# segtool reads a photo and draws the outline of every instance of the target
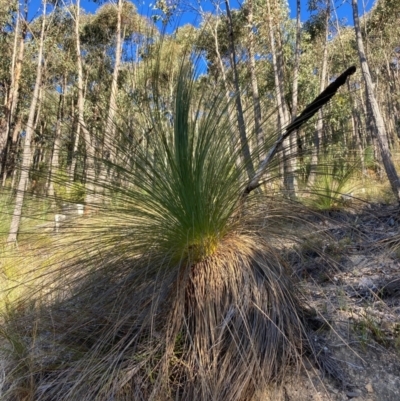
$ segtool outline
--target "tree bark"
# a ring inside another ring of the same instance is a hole
[[[59,157],[61,142],[61,131],[64,113],[65,90],[66,86],[66,77],[64,77],[62,88],[62,93],[60,93],[59,98],[56,127],[52,154],[51,158],[49,171],[48,175],[47,194],[48,197],[53,200],[55,195],[54,186],[54,181],[55,173],[59,167]]]
[[[298,104],[298,86],[299,76],[300,62],[300,58],[301,50],[300,52],[301,34],[301,22],[300,18],[301,12],[301,5],[300,0],[296,0],[296,36],[295,53],[294,68],[293,72],[292,95],[292,114],[291,112],[292,122],[296,118],[297,114]]]
[[[236,93],[235,96],[237,116],[238,125],[240,137],[241,147],[243,157],[249,180],[255,173],[250,151],[246,130],[244,117],[242,103],[240,93],[239,77],[237,69],[236,60],[236,54],[235,49],[233,27],[233,23],[229,4],[229,0],[225,0],[226,9],[229,25],[229,32],[230,54],[232,68],[233,72],[234,80],[234,84]]]
[[[85,168],[86,172],[85,176],[86,180],[85,188],[86,192],[85,197],[85,203],[89,204],[94,202],[95,198],[95,166],[94,162],[95,150],[89,132],[86,127],[84,117],[84,91],[83,74],[79,27],[80,27],[80,0],[77,0],[76,4],[75,27],[75,39],[77,63],[78,81],[78,122],[76,129],[70,173],[70,185],[74,180],[77,153],[80,139],[80,133],[82,129],[84,137],[86,152],[86,166]]]
[[[117,109],[118,81],[118,77],[120,68],[122,51],[122,26],[121,22],[122,18],[122,7],[123,3],[122,0],[118,0],[117,11],[117,19],[115,59],[111,88],[111,92],[110,96],[108,114],[104,136],[103,147],[103,156],[104,160],[108,160],[115,161],[116,153],[116,138],[114,138],[116,132],[115,127],[115,116]],[[102,164],[99,176],[99,180],[100,186],[107,178],[107,166]]]
[[[30,107],[28,120],[26,128],[26,133],[23,148],[23,155],[22,160],[21,173],[18,185],[13,216],[12,219],[9,234],[7,240],[8,243],[16,243],[18,233],[20,224],[25,193],[29,175],[29,170],[31,162],[31,143],[34,131],[34,123],[36,107],[38,100],[40,87],[42,82],[42,65],[46,16],[46,10],[47,2],[44,0],[43,9],[43,15],[40,39],[39,47],[37,72],[32,101]]]
[[[351,109],[352,117],[351,121],[352,127],[352,149],[356,148],[360,159],[362,174],[362,180],[364,185],[364,177],[366,176],[364,148],[364,144],[362,142],[362,136],[360,133],[361,128],[359,124],[356,101],[355,97],[351,90],[350,82],[347,80],[347,88],[351,103]],[[332,9],[335,15],[336,28],[339,40],[340,45],[342,50],[342,54],[343,62],[346,63],[346,58],[345,51],[342,38],[341,29],[338,16],[335,8]]]
[[[253,26],[253,0],[248,0],[248,14],[247,19],[249,27],[249,36],[248,59],[249,68],[252,91],[252,95],[254,115],[254,122],[257,145],[259,150],[258,154],[260,161],[265,157],[264,146],[264,134],[262,126],[262,115],[260,101],[257,78],[256,71],[255,54],[255,50]]]
[[[324,131],[323,120],[324,118],[322,108],[318,113],[318,117],[316,125],[316,129],[314,135],[314,146],[312,151],[311,162],[311,166],[310,173],[308,179],[307,186],[312,187],[315,182],[316,178],[318,162],[320,152],[320,148],[322,143],[323,137],[323,129]],[[320,93],[325,86],[327,74],[328,50],[329,21],[330,17],[330,0],[326,0],[325,21],[325,33],[323,47],[323,55],[321,72],[320,83]]]
[[[226,76],[224,64],[221,55],[219,48],[218,33],[218,27],[221,19],[217,17],[215,26],[214,28],[210,22],[209,27],[211,32],[213,36],[217,62],[222,78],[222,82],[226,101],[229,106],[227,110],[229,114],[229,122],[232,118],[233,113],[230,106],[230,97],[229,88]],[[232,152],[237,152],[237,141],[233,134],[231,140]],[[240,170],[240,164],[241,162],[238,158],[236,161],[236,165]],[[239,156],[243,156],[240,153]]]
[[[283,132],[288,125],[290,119],[284,94],[284,73],[282,49],[282,45],[279,32],[274,29],[271,10],[270,0],[267,0],[267,18],[269,34],[270,46],[274,75],[275,89],[279,121],[278,126],[279,132]],[[283,143],[283,174],[284,172],[283,180],[284,186],[290,197],[295,197],[297,184],[294,176],[295,160],[292,153],[291,138],[288,136]]]
[[[356,38],[359,57],[366,89],[366,99],[367,103],[370,107],[375,133],[378,143],[384,167],[394,195],[400,204],[400,182],[399,177],[395,168],[389,148],[385,125],[377,102],[374,93],[368,62],[365,54],[358,13],[358,5],[357,0],[352,0],[353,15],[354,21],[354,26]]]
[[[9,168],[8,157],[12,147],[12,139],[11,135],[12,131],[12,125],[15,125],[15,116],[17,108],[19,91],[19,86],[21,75],[27,29],[26,19],[22,17],[21,12],[18,12],[17,17],[17,21],[15,31],[15,37],[11,69],[10,73],[11,77],[11,83],[9,92],[4,109],[5,113],[4,123],[0,123],[0,171],[2,175],[2,186],[4,186],[7,178],[7,173]],[[25,18],[27,13],[25,9]],[[24,2],[24,8],[26,5]]]

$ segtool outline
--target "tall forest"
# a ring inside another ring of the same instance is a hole
[[[260,148],[258,159],[262,158],[278,135],[325,87],[351,65],[360,65],[355,29],[338,18],[335,4],[328,1],[298,2],[298,7],[310,9],[310,19],[301,23],[290,18],[286,2],[272,1],[248,1],[228,14],[224,2],[215,6],[214,12],[203,12],[199,6],[196,26],[189,24],[179,26],[178,4],[158,2],[153,15],[141,15],[131,2],[104,3],[93,15],[84,11],[81,4],[44,4],[33,20],[28,20],[29,4],[3,1],[1,23],[1,82],[0,91],[2,110],[0,117],[1,187],[16,189],[23,180],[22,191],[39,196],[74,202],[91,203],[96,193],[92,180],[105,177],[98,161],[107,157],[120,157],[116,152],[117,147],[134,150],[137,145],[151,147],[152,123],[145,120],[142,112],[152,102],[153,78],[157,76],[157,96],[161,97],[164,116],[171,112],[171,97],[183,59],[188,57],[196,70],[196,82],[199,92],[217,92],[231,102],[231,117],[240,127],[240,134],[249,145]],[[387,179],[372,114],[362,71],[359,67],[357,72],[335,98],[306,125],[284,143],[281,164],[284,174],[271,172],[272,176],[279,175],[282,181],[278,186],[292,194],[313,187],[318,168],[336,159],[335,169],[344,170],[357,159],[361,173],[360,180],[372,176]],[[383,119],[385,139],[396,160],[399,119],[398,89],[399,79],[397,20],[399,11],[396,1],[377,1],[373,8],[359,23],[374,96]],[[256,168],[258,160],[253,160],[248,164],[249,173]],[[235,101],[241,105],[238,112]]]

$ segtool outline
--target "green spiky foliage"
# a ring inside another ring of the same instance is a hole
[[[352,181],[355,177],[360,167],[360,160],[356,158],[352,160],[350,158],[345,159],[339,155],[332,152],[319,163],[317,170],[317,177],[316,181],[310,189],[311,197],[305,201],[312,207],[325,212],[340,208],[346,205],[346,198],[351,198],[351,194],[356,186]]]
[[[91,216],[77,223],[54,242],[53,259],[63,256],[41,275],[21,299],[19,312],[7,323],[7,333],[23,333],[18,342],[20,350],[15,361],[9,362],[4,399],[14,399],[24,393],[24,399],[56,401],[149,400],[261,400],[263,392],[271,382],[278,382],[289,368],[297,366],[305,352],[312,353],[299,296],[284,265],[270,242],[259,234],[260,220],[265,219],[265,207],[261,208],[256,196],[243,203],[242,194],[246,184],[242,178],[246,169],[241,160],[236,126],[229,121],[228,104],[217,94],[207,97],[198,86],[192,68],[186,62],[181,69],[168,111],[154,86],[149,106],[143,113],[152,133],[145,141],[123,146],[114,145],[112,157],[103,162],[110,180],[95,185],[102,190],[101,205],[97,204]]]

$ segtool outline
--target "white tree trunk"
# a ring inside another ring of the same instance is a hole
[[[29,170],[31,162],[31,145],[34,129],[34,123],[36,107],[38,101],[40,88],[42,81],[42,64],[44,41],[44,37],[46,17],[46,10],[47,2],[44,0],[43,9],[43,15],[40,39],[37,70],[37,74],[34,89],[32,101],[30,107],[28,120],[26,128],[26,133],[23,148],[22,164],[20,177],[18,185],[14,211],[7,241],[9,243],[14,243],[16,242],[20,224],[25,193],[29,175]]]
[[[86,152],[86,164],[85,168],[86,172],[86,183],[85,187],[86,191],[85,199],[85,203],[89,204],[94,202],[95,196],[95,168],[94,161],[95,151],[89,132],[86,127],[84,117],[84,90],[83,75],[82,60],[79,29],[80,25],[80,0],[76,0],[75,30],[76,51],[77,61],[78,83],[78,122],[75,137],[72,160],[70,172],[70,183],[72,184],[74,177],[77,152],[80,139],[80,132],[82,131],[84,136]]]
[[[233,23],[230,8],[229,1],[225,0],[225,4],[226,8],[227,16],[229,23],[229,33],[230,55],[234,82],[236,94],[235,95],[237,117],[242,153],[249,180],[254,176],[255,173],[250,151],[247,135],[242,104],[240,93],[239,76],[237,69],[236,60],[236,55],[234,43]]]
[[[21,76],[23,56],[24,56],[25,42],[27,28],[27,24],[20,12],[18,11],[15,32],[15,37],[10,75],[11,73],[11,84],[8,98],[5,106],[6,122],[4,129],[0,128],[1,132],[0,133],[0,159],[3,157],[0,168],[3,176],[2,186],[4,186],[7,178],[7,166],[8,162],[7,158],[10,152],[10,148],[13,144],[11,140],[11,127],[14,122],[18,102],[19,92],[19,85]]]
[[[257,78],[256,72],[254,35],[253,28],[253,0],[249,0],[249,9],[247,18],[249,27],[249,44],[248,51],[249,55],[248,59],[251,81],[254,118],[255,131],[257,144],[259,151],[258,157],[260,161],[265,157],[264,150],[264,134],[262,126],[262,115],[260,101]]]
[[[323,137],[323,113],[322,108],[318,113],[318,117],[316,127],[314,134],[314,146],[312,151],[311,162],[311,168],[308,180],[308,186],[312,187],[315,182],[317,171],[316,171],[318,164],[320,149]],[[326,5],[325,28],[325,34],[323,48],[323,56],[321,72],[320,83],[320,93],[324,89],[327,75],[328,49],[329,24],[330,14],[330,0],[325,0],[327,1]]]
[[[123,3],[122,0],[118,0],[117,13],[117,22],[115,50],[115,62],[111,86],[111,91],[109,105],[108,114],[104,136],[103,147],[103,159],[113,161],[114,163],[117,156],[115,120],[115,117],[117,110],[118,79],[121,61],[122,49],[122,26],[121,22],[122,18],[122,7]],[[100,186],[107,178],[107,166],[102,164],[99,176],[99,180]],[[103,192],[103,187],[101,191]]]
[[[284,94],[284,76],[282,56],[282,43],[280,37],[280,32],[274,27],[271,8],[270,0],[267,0],[267,19],[272,60],[274,75],[275,89],[279,120],[279,132],[282,134],[289,123],[289,115]],[[283,181],[284,185],[290,197],[296,197],[296,186],[297,186],[294,174],[295,162],[293,155],[290,136],[283,141],[283,161],[282,159]]]
[[[366,100],[370,108],[375,134],[378,142],[383,164],[393,192],[398,202],[400,202],[400,180],[393,162],[388,143],[385,125],[377,102],[374,94],[373,85],[370,73],[369,66],[367,61],[362,38],[358,13],[358,7],[357,0],[352,0],[354,26],[358,50],[362,72],[366,88],[367,99]]]

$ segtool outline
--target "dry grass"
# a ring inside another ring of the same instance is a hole
[[[272,246],[259,236],[250,233],[256,221],[268,231],[268,222],[249,210],[242,233],[238,231],[222,239],[212,255],[193,263],[188,257],[173,267],[170,259],[151,251],[143,255],[128,254],[123,240],[119,245],[100,247],[99,238],[122,220],[99,216],[83,221],[79,227],[80,235],[78,243],[73,230],[64,232],[63,239],[55,248],[52,261],[47,263],[40,276],[31,277],[29,286],[15,296],[12,308],[7,310],[3,337],[9,341],[3,353],[8,363],[4,399],[61,400],[125,400],[220,399],[239,400],[258,399],[271,382],[278,383],[287,372],[300,368],[304,354],[316,361],[317,350],[310,344],[307,323],[308,312],[304,307],[304,300],[293,285],[291,274]],[[329,362],[320,359],[318,363],[335,374],[335,367],[330,368]],[[269,218],[278,221],[279,212],[275,210]],[[114,244],[110,235],[105,243]],[[35,253],[41,254],[37,246]]]

